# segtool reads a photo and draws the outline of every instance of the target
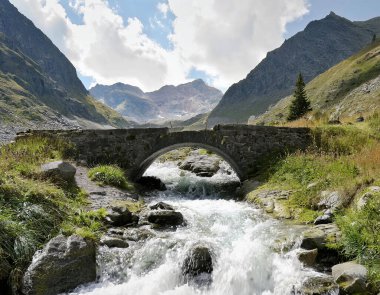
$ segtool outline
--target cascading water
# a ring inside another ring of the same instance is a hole
[[[171,205],[184,216],[187,225],[173,230],[155,230],[149,227],[131,230],[131,235],[144,235],[145,239],[138,239],[125,249],[101,247],[98,256],[100,278],[98,283],[78,288],[74,294],[124,295],[131,294],[147,295],[170,294],[238,295],[301,294],[295,292],[308,277],[322,276],[313,270],[303,267],[296,257],[297,247],[297,239],[300,235],[300,228],[288,226],[265,215],[261,211],[244,202],[237,202],[231,199],[221,198],[220,189],[226,182],[237,181],[236,174],[228,173],[224,166],[216,175],[206,180],[191,173],[182,171],[173,163],[159,163],[155,162],[145,174],[158,177],[166,183],[168,190],[148,197],[145,201],[152,204],[162,201]],[[185,282],[181,269],[187,254],[192,246],[202,244],[211,250],[213,261],[212,283],[201,286]],[[292,244],[290,251],[282,252],[282,246]]]

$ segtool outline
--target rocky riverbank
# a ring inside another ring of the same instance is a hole
[[[314,210],[307,211],[305,219],[305,212],[303,208],[299,207],[290,206],[289,201],[290,197],[297,192],[290,190],[273,189],[261,188],[264,186],[258,181],[252,180],[244,183],[239,192],[244,195],[246,200],[261,208],[268,214],[277,219],[284,220],[293,224],[308,224],[307,229],[303,232],[298,255],[299,260],[305,265],[328,275],[328,281],[322,284],[324,287],[320,290],[321,282],[316,281],[311,284],[314,288],[308,287],[304,294],[325,294],[330,288],[334,290],[334,285],[338,285],[340,290],[340,294],[377,294],[378,288],[370,282],[367,268],[356,261],[350,261],[350,257],[345,254],[342,249],[343,239],[341,230],[335,222],[336,217],[345,208],[352,206],[359,210],[363,209],[368,203],[370,199],[378,198],[374,196],[380,191],[380,187],[376,186],[371,186],[350,201],[346,197],[341,191],[321,191]],[[319,184],[317,183],[310,183],[307,188],[312,189]]]

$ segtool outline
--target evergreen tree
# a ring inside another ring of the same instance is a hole
[[[377,37],[375,33],[373,36],[372,43],[374,43],[375,42]]]
[[[310,105],[310,103],[307,98],[305,88],[305,84],[301,73],[300,73],[297,80],[296,84],[296,88],[294,92],[294,98],[290,106],[290,111],[288,116],[288,120],[291,121],[298,119],[310,110],[311,110]]]

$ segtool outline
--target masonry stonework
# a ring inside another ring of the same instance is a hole
[[[201,147],[212,151],[224,158],[233,168],[242,181],[255,173],[260,166],[261,161],[277,153],[282,153],[306,149],[312,142],[311,134],[309,128],[295,128],[240,125],[218,125],[212,130],[172,132],[167,128],[133,129],[93,130],[57,130],[53,131],[39,130],[30,131],[18,134],[18,139],[31,136],[45,136],[62,138],[73,143],[76,148],[76,159],[84,161],[89,165],[104,164],[116,164],[125,169],[131,178],[138,179],[157,157],[171,150],[181,147]]]

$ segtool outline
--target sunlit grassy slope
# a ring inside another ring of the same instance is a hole
[[[312,106],[313,111],[306,115],[308,117],[312,116],[313,119],[317,119],[322,118],[326,120],[331,116],[343,120],[354,120],[359,116],[364,115],[368,115],[380,110],[380,40],[373,44],[359,53],[344,61],[320,75],[306,85],[307,94]],[[250,122],[256,124],[280,124],[285,123],[292,96],[285,98],[271,108],[263,115]]]

